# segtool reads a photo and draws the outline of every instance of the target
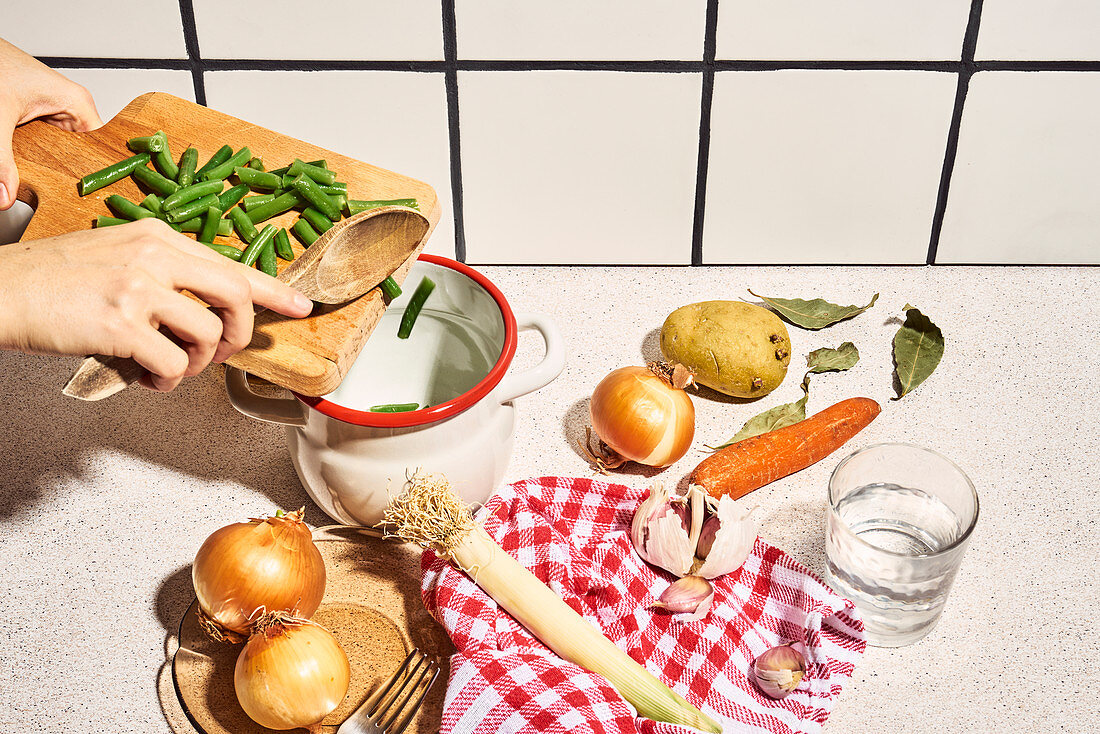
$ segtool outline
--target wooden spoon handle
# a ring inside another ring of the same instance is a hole
[[[78,370],[73,375],[62,391],[65,395],[87,401],[97,401],[115,394],[123,390],[146,374],[146,370],[133,359],[95,355],[85,359]]]

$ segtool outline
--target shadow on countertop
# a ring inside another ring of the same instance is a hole
[[[224,368],[214,365],[198,376],[187,379],[172,393],[157,393],[137,386],[99,402],[84,402],[61,395],[61,390],[81,360],[0,351],[0,394],[4,409],[0,424],[0,435],[4,435],[4,463],[0,470],[0,522],[32,509],[54,485],[101,469],[102,462],[89,466],[90,456],[114,450],[202,480],[237,483],[266,495],[278,507],[310,506],[312,517],[324,516],[302,489],[289,458],[282,428],[245,418],[231,406],[224,392]]]

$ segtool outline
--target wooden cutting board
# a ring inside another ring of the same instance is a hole
[[[114,192],[139,203],[145,194],[130,177],[80,198],[76,184],[82,176],[133,155],[126,147],[127,139],[164,130],[175,159],[190,145],[198,149],[200,166],[225,143],[237,149],[247,145],[271,170],[288,164],[296,157],[304,160],[325,159],[341,181],[347,182],[350,199],[415,198],[431,225],[415,252],[393,276],[400,284],[439,220],[441,210],[434,190],[426,183],[332,152],[159,91],[139,96],[102,128],[88,133],[66,132],[39,120],[16,128],[13,142],[14,154],[21,175],[18,197],[36,210],[22,240],[31,240],[92,228],[96,216],[111,215],[103,200]],[[251,345],[228,360],[229,364],[294,391],[315,397],[333,391],[347,372],[386,307],[377,288],[357,300],[334,306],[317,306],[311,316],[295,321],[267,311],[258,315]],[[268,221],[288,230],[299,214],[295,210]],[[214,241],[241,246],[241,242],[234,237],[219,237]],[[291,236],[297,254],[303,247]],[[290,264],[278,259],[280,271]]]

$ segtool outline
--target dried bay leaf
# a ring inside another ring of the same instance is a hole
[[[852,342],[844,342],[837,349],[827,348],[816,349],[807,356],[807,363],[810,373],[819,373],[833,371],[844,371],[852,368],[859,360],[858,350]]]
[[[791,425],[805,420],[810,375],[816,373],[848,370],[858,362],[859,356],[858,351],[852,342],[844,342],[837,349],[827,348],[816,349],[807,356],[808,369],[801,384],[804,394],[798,401],[774,407],[750,419],[737,434],[723,444],[707,447],[716,450],[721,449],[743,440]]]
[[[906,304],[904,308],[906,315],[905,321],[894,337],[894,351],[895,371],[900,387],[898,396],[891,400],[899,400],[918,386],[931,375],[943,356],[945,344],[941,330],[926,316],[913,306]]]
[[[806,417],[806,406],[808,399],[809,373],[807,373],[801,385],[805,395],[797,401],[774,407],[752,418],[743,426],[739,432],[723,444],[707,447],[715,450],[724,448],[745,439],[759,435],[803,421]]]
[[[774,298],[762,296],[749,289],[750,294],[762,300],[788,322],[800,327],[813,330],[821,329],[843,320],[849,319],[871,308],[880,295],[876,292],[866,306],[842,306],[820,299],[811,300]]]

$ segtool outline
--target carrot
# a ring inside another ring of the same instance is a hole
[[[785,476],[804,469],[831,454],[871,422],[882,410],[873,399],[858,397],[844,400],[798,423],[737,442],[712,454],[701,462],[692,473],[690,482],[702,486],[715,499],[727,495],[735,499]]]

